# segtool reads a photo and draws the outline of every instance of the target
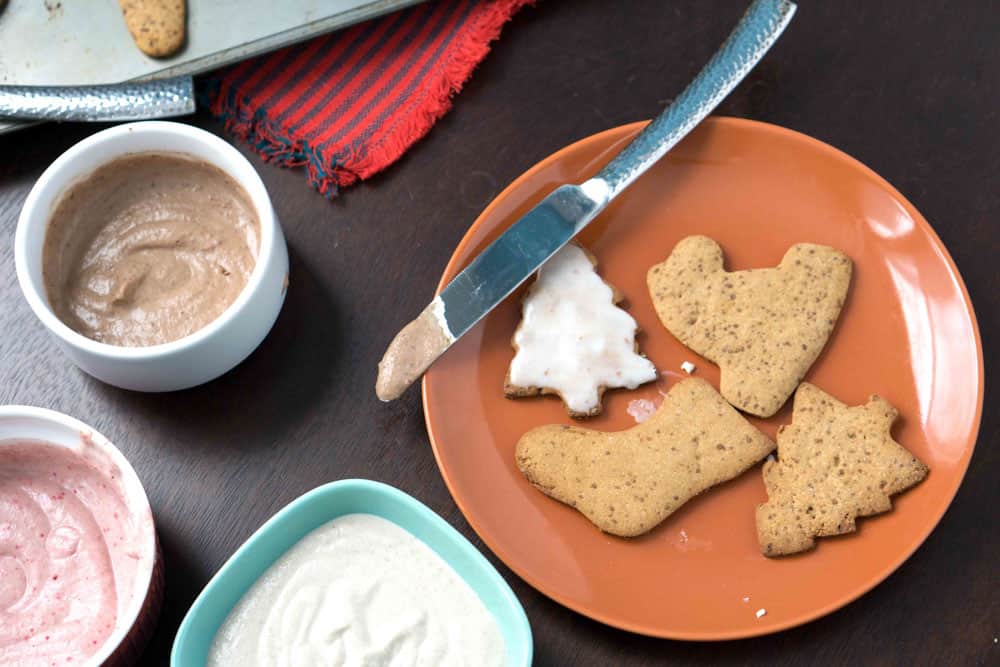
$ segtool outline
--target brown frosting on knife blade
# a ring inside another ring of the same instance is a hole
[[[439,299],[434,299],[417,318],[405,326],[391,342],[378,366],[378,375],[376,383],[376,394],[381,401],[390,401],[396,399],[450,346],[454,338],[447,329],[442,316],[443,306]]]

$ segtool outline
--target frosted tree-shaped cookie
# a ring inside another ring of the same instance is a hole
[[[614,289],[604,282],[596,272],[596,261],[580,246],[569,244],[541,267],[523,302],[522,320],[513,337],[512,344],[516,351],[505,380],[505,396],[512,398],[549,394],[559,394],[571,416],[579,418],[599,415],[604,391],[610,388],[633,388],[657,378],[656,369],[650,361],[638,353],[636,338],[637,323],[631,316],[616,305],[621,299]]]
[[[890,429],[899,413],[893,406],[875,394],[863,406],[848,407],[809,383],[802,383],[795,394],[792,423],[779,429],[777,436],[777,460],[764,463],[763,475],[769,501],[757,507],[756,520],[761,551],[768,556],[787,555],[812,548],[816,537],[835,535],[855,531],[855,518],[886,512],[892,508],[890,496],[914,486],[926,477],[929,468],[891,438]]]

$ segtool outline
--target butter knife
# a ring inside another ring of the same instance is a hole
[[[182,76],[173,78],[105,85],[67,86],[14,86],[0,85],[0,118],[42,121],[120,121],[170,117],[189,114],[195,112],[195,97],[192,76]]]
[[[594,177],[579,185],[564,185],[557,188],[485,249],[434,298],[421,314],[400,331],[390,344],[379,365],[376,393],[381,400],[389,401],[399,397],[444,352],[593,220],[608,204],[702,121],[745,77],[784,31],[797,7],[787,0],[755,0],[722,46],[687,88]]]

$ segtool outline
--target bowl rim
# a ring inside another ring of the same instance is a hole
[[[140,573],[142,578],[137,577],[137,582],[142,584],[133,591],[127,613],[117,617],[114,629],[99,649],[84,663],[84,667],[100,665],[114,654],[126,640],[146,606],[155,575],[158,556],[155,521],[145,489],[137,473],[123,453],[105,436],[89,425],[69,415],[50,409],[24,405],[0,405],[0,420],[23,418],[49,422],[68,428],[89,436],[91,442],[112,459],[128,482],[130,492],[126,500],[129,509],[136,514],[146,513],[150,518],[148,534],[144,536],[144,553],[148,554],[148,571]],[[16,438],[0,438],[0,444],[10,441]],[[38,438],[25,437],[24,441],[42,440]],[[55,446],[64,445],[49,442]]]
[[[476,568],[485,574],[488,585],[498,592],[503,603],[503,610],[509,614],[513,633],[520,641],[517,665],[531,666],[533,655],[533,637],[528,619],[523,607],[504,578],[477,548],[446,520],[423,503],[407,493],[389,484],[361,478],[348,478],[325,483],[298,496],[271,516],[244,541],[211,578],[188,609],[177,631],[171,650],[171,667],[190,667],[180,662],[189,643],[196,640],[190,636],[199,629],[198,617],[211,599],[220,594],[230,570],[240,566],[244,561],[253,562],[256,545],[264,535],[276,530],[317,500],[331,496],[363,492],[373,493],[381,496],[392,504],[414,510],[420,521],[431,527],[440,529],[449,543],[457,548],[462,556],[470,559]],[[374,511],[368,512],[392,522],[427,546],[440,558],[479,596],[475,586],[436,547],[414,533],[411,528]],[[254,582],[303,537],[299,537],[264,567],[226,612],[226,617]],[[351,513],[367,513],[363,511],[338,512],[331,510],[323,523]],[[482,602],[500,626],[500,613]],[[504,634],[506,654],[510,657],[516,647],[508,646]],[[212,633],[213,639],[218,630],[218,626]],[[320,523],[309,531],[324,525]]]
[[[14,250],[16,272],[20,288],[32,311],[47,329],[67,345],[104,358],[122,360],[142,360],[162,358],[195,346],[214,336],[246,308],[261,287],[268,264],[276,246],[277,222],[272,203],[260,175],[246,157],[233,146],[218,136],[197,127],[170,121],[140,121],[115,126],[95,133],[79,141],[56,158],[35,182],[22,206],[15,231]],[[99,168],[127,155],[153,152],[182,155],[191,155],[182,148],[162,151],[126,150],[118,151],[93,167],[76,174],[49,196],[48,191],[54,189],[53,181],[61,177],[72,161],[106,143],[118,141],[137,133],[172,134],[190,141],[200,143],[220,155],[227,156],[235,162],[236,169],[227,168],[215,160],[196,158],[220,169],[237,182],[249,195],[259,219],[260,229],[260,242],[253,270],[237,298],[216,318],[201,328],[179,339],[150,346],[130,347],[114,345],[93,340],[74,330],[57,317],[50,307],[42,285],[37,285],[30,275],[29,268],[42,260],[28,256],[28,226],[48,225],[52,210],[69,188]],[[44,214],[39,211],[44,206],[50,207]]]

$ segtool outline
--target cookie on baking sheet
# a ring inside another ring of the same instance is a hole
[[[667,260],[650,268],[646,279],[657,314],[665,327],[686,346],[719,365],[721,373],[720,392],[733,406],[759,417],[770,417],[782,407],[821,352],[833,330],[845,300],[852,273],[852,262],[844,253],[832,248],[811,244],[792,245],[777,267],[729,272],[724,269],[722,250],[716,242],[704,236],[691,236],[679,242]]]
[[[650,531],[691,498],[713,486],[736,477],[774,450],[775,444],[729,405],[707,381],[690,377],[673,386],[651,418],[623,432],[601,432],[568,425],[550,425],[536,428],[523,435],[516,446],[516,463],[529,482],[544,493],[577,509],[599,528],[608,533],[625,537],[637,536]]]
[[[512,339],[515,354],[506,377],[504,391],[508,399],[548,394],[559,394],[571,416],[578,418],[594,416],[601,412],[603,391],[610,388],[633,388],[657,378],[657,371],[648,359],[639,354],[636,340],[637,322],[617,305],[622,297],[596,273],[596,260],[580,246],[570,243],[539,268],[538,276],[527,292],[522,305],[522,319]]]
[[[171,56],[180,49],[185,39],[186,9],[186,0],[118,0],[126,24],[135,43],[142,52],[152,57],[161,58]]]
[[[863,405],[850,408],[809,383],[802,383],[795,395],[792,424],[779,428],[777,460],[765,462],[762,472],[769,500],[757,508],[756,519],[761,551],[768,556],[787,555],[812,548],[815,537],[835,535],[855,531],[855,517],[886,512],[892,508],[890,497],[919,483],[928,475],[928,467],[891,438],[890,429],[898,414],[897,409],[875,394]]]

